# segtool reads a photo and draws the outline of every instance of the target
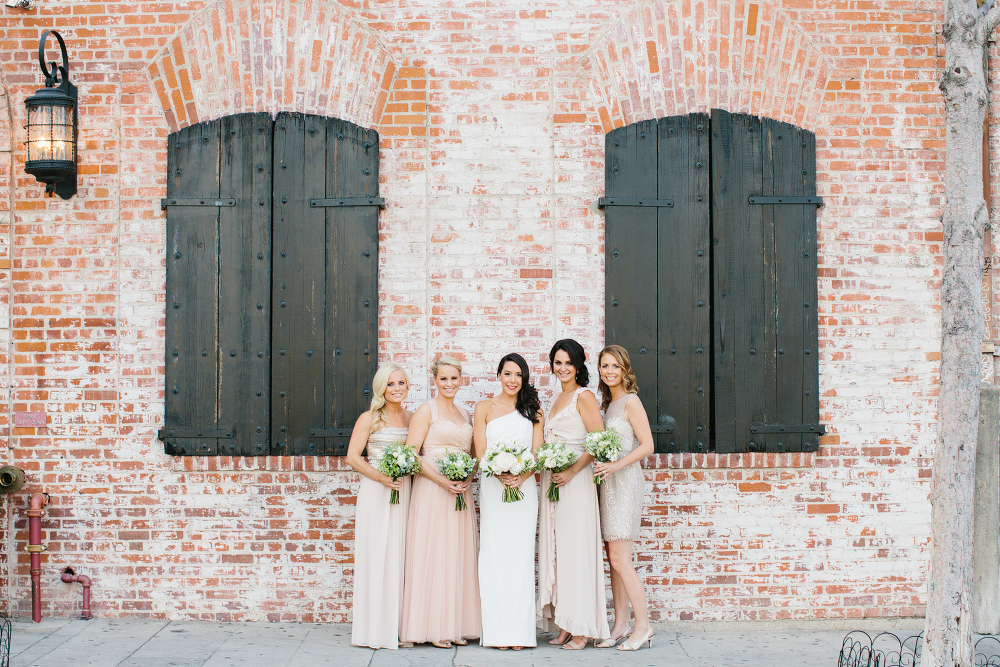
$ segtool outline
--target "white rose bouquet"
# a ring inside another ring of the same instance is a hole
[[[600,462],[608,462],[616,460],[620,457],[622,445],[620,438],[617,432],[613,429],[608,428],[601,431],[592,432],[587,435],[584,444],[585,450],[592,455],[594,459]],[[604,480],[595,475],[593,480],[597,484],[602,484]]]
[[[498,476],[505,473],[519,475],[527,470],[534,470],[535,460],[529,448],[524,450],[510,442],[500,442],[488,448],[482,460],[482,468],[485,474],[492,476]],[[523,494],[519,487],[509,487],[505,486],[502,502],[514,502],[523,499]]]
[[[386,446],[378,463],[378,470],[396,481],[398,478],[418,474],[421,470],[421,460],[414,449],[406,446],[405,441]],[[390,495],[390,504],[399,504],[399,498],[397,489],[392,489]]]
[[[564,443],[551,443],[545,442],[536,453],[537,464],[536,470],[541,471],[546,470],[552,473],[562,472],[571,466],[577,459],[578,455]],[[559,488],[551,481],[547,493],[547,498],[554,502],[559,500]]]
[[[474,469],[478,460],[465,452],[457,451],[449,451],[437,460],[438,469],[443,476],[452,481],[463,481],[468,478]],[[456,497],[456,503],[455,510],[459,511],[467,508],[467,504],[464,499],[464,494],[458,494]]]

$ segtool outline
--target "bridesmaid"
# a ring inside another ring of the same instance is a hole
[[[386,363],[379,368],[372,381],[373,396],[369,410],[359,417],[352,433],[346,458],[349,465],[363,476],[356,502],[352,645],[397,649],[403,591],[404,549],[410,486],[409,478],[394,480],[377,470],[376,466],[384,446],[405,440],[412,413],[401,406],[408,394],[409,380],[403,367],[395,363]],[[399,505],[389,504],[389,496],[392,489],[399,491]],[[367,446],[368,462],[361,453]]]
[[[560,473],[542,472],[541,488],[547,488],[551,479],[560,489],[560,500],[552,503],[544,494],[540,501],[539,542],[539,597],[536,615],[540,629],[546,630],[550,620],[561,629],[559,636],[549,642],[562,644],[564,649],[583,649],[588,639],[601,640],[611,636],[607,620],[603,562],[597,492],[591,465],[592,457],[584,451],[583,443],[588,432],[602,430],[603,424],[596,398],[585,386],[590,382],[583,347],[573,339],[564,339],[556,342],[549,354],[550,368],[561,384],[561,391],[551,406],[544,431],[545,441],[565,443],[581,455],[571,467]]]
[[[480,484],[481,541],[479,560],[479,580],[482,603],[482,646],[494,646],[504,651],[510,646],[515,650],[536,646],[535,615],[535,540],[538,511],[538,494],[533,471],[527,471],[518,476],[507,474],[496,477],[482,477]],[[474,436],[475,456],[481,459],[489,446],[502,442],[512,442],[522,450],[537,450],[543,442],[543,419],[537,392],[531,384],[527,363],[519,354],[511,353],[500,359],[497,374],[502,389],[492,398],[479,402],[475,409]],[[501,501],[505,487],[521,487],[524,496],[521,500],[509,503]]]
[[[442,356],[431,365],[437,396],[418,408],[410,422],[407,443],[421,454],[423,471],[413,481],[407,527],[402,618],[400,638],[403,645],[428,642],[439,648],[451,648],[453,644],[466,645],[467,639],[480,637],[480,604],[477,571],[477,545],[476,522],[469,480],[452,482],[438,472],[437,459],[451,449],[470,453],[473,433],[468,413],[454,404],[454,397],[462,383],[461,364],[451,357]],[[468,510],[455,511],[456,495],[465,494]]]
[[[644,481],[639,462],[654,452],[653,438],[646,413],[637,395],[637,386],[627,351],[619,345],[611,345],[602,350],[599,357],[600,390],[608,428],[614,428],[622,438],[622,455],[617,461],[593,465],[595,474],[604,479],[599,491],[601,524],[610,566],[615,619],[610,638],[597,646],[605,648],[615,645],[629,630],[629,603],[635,616],[635,626],[627,641],[618,646],[618,650],[636,650],[647,642],[651,647],[652,629],[650,625],[643,586],[632,562],[633,544],[638,539],[644,492]]]

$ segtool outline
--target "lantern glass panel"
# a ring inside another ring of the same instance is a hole
[[[59,161],[75,161],[73,134],[73,120],[72,107],[40,105],[30,107],[28,115],[28,160]]]

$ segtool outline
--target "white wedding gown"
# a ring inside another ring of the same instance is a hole
[[[536,646],[535,591],[535,544],[538,509],[538,490],[533,475],[521,484],[523,499],[510,503],[502,502],[503,484],[495,478],[482,475],[480,487],[480,537],[479,576],[482,616],[482,633],[480,642],[481,646]],[[488,422],[486,429],[487,446],[502,442],[514,442],[523,449],[531,449],[533,424],[516,411]]]

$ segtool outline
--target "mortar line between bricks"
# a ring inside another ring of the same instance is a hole
[[[166,621],[157,631],[151,634],[147,639],[128,655],[116,664],[116,667],[118,667],[134,656],[139,651],[154,638],[158,636],[163,630],[171,625],[172,621]]]

